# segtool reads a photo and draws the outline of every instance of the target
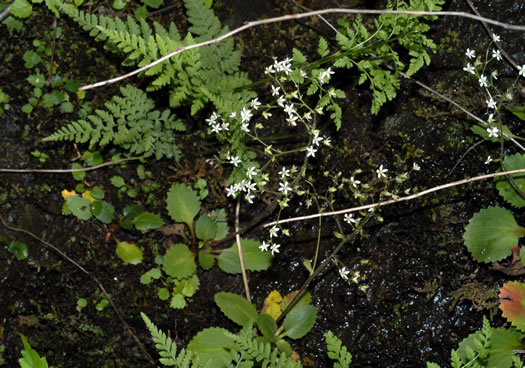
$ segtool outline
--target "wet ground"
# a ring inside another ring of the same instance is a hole
[[[421,367],[429,360],[448,367],[450,352],[463,338],[480,327],[482,316],[494,310],[494,292],[505,278],[483,265],[473,262],[462,243],[463,228],[474,213],[498,200],[491,181],[451,189],[410,202],[382,208],[383,222],[372,222],[365,228],[367,236],[356,239],[344,249],[338,258],[352,270],[361,273],[358,283],[344,281],[333,266],[324,271],[309,288],[319,312],[315,330],[293,345],[306,363],[316,367],[331,366],[325,355],[323,334],[331,329],[354,354],[352,367]],[[2,245],[0,249],[0,341],[0,360],[7,367],[14,367],[22,346],[18,334],[25,334],[35,349],[56,367],[144,367],[151,366],[109,306],[99,311],[94,307],[104,297],[93,280],[38,241],[0,226],[0,238],[27,243],[30,257],[20,262]],[[76,185],[70,174],[0,174],[0,214],[12,225],[27,230],[52,243],[100,280],[143,345],[154,355],[152,343],[138,313],[143,312],[184,346],[203,327],[215,326],[236,329],[213,304],[213,295],[219,291],[243,292],[241,279],[218,271],[200,272],[201,288],[187,308],[175,312],[157,298],[155,290],[139,282],[140,275],[151,267],[156,249],[162,248],[168,240],[161,233],[115,232],[121,240],[135,241],[144,249],[145,261],[139,266],[124,266],[114,253],[114,243],[104,241],[108,229],[94,221],[83,222],[61,215],[61,190]],[[487,155],[498,151],[489,144],[479,145],[460,161],[461,157],[475,141],[467,119],[444,102],[422,93],[416,85],[405,80],[394,103],[387,104],[377,117],[370,114],[370,92],[357,84],[357,75],[338,75],[336,85],[347,93],[342,130],[334,132],[330,121],[321,122],[321,130],[332,134],[335,149],[313,162],[312,175],[330,169],[347,173],[360,168],[371,170],[372,162],[383,162],[391,172],[402,172],[417,161],[422,168],[408,181],[414,191],[493,171],[498,167],[483,165]],[[12,97],[11,110],[0,118],[0,167],[33,168],[68,168],[78,152],[72,144],[44,144],[40,140],[72,116],[52,113],[41,107],[29,117],[19,110],[31,92],[25,81],[28,71],[19,65],[25,50],[36,36],[45,34],[53,18],[38,9],[22,34],[10,36],[5,27],[0,28],[0,40],[4,61],[0,73],[1,87]],[[478,23],[460,18],[441,18],[432,29],[432,36],[440,46],[430,68],[423,69],[416,77],[479,114],[483,114],[485,97],[463,71],[463,51],[468,47],[482,51],[489,40]],[[319,224],[317,220],[292,224],[290,236],[268,272],[249,274],[254,303],[260,306],[269,292],[275,289],[285,293],[299,288],[309,275],[300,262],[314,256]],[[261,27],[242,33],[237,40],[241,46],[246,69],[255,81],[275,56],[288,56],[292,47],[306,48],[319,34],[333,40],[330,29],[319,22],[300,21]],[[83,46],[78,49],[58,45],[58,72],[74,78],[96,81],[121,73],[117,56],[106,52],[68,20],[64,18],[65,44],[78,42]],[[145,163],[159,187],[148,204],[151,212],[161,212],[167,187],[176,180],[193,183],[200,168],[205,168],[206,150],[195,149],[191,138],[181,142],[187,153],[179,167],[166,160]],[[273,16],[298,10],[293,3],[262,2],[256,12],[247,10],[241,1],[215,1],[214,7],[224,23],[233,28],[262,15]],[[114,175],[137,179],[136,162],[88,173],[86,180],[104,187],[109,199],[119,211],[134,200],[118,197],[109,180]],[[498,20],[524,24],[524,8],[510,0],[478,5],[482,14],[497,16]],[[321,225],[321,256],[326,256],[339,242],[331,234],[337,229],[334,219],[324,219]],[[521,60],[525,59],[522,34],[498,30],[510,55]],[[281,218],[313,213],[297,198]],[[94,106],[115,93],[118,87],[108,87],[88,96]],[[347,5],[340,2],[308,1],[301,4],[314,9]],[[233,222],[234,204],[219,194],[207,205],[226,205]],[[462,1],[449,1],[445,10],[469,11]],[[353,200],[340,197],[334,205],[338,209],[357,205]],[[43,164],[30,154],[37,149],[52,157]],[[181,14],[169,12],[158,16],[164,22],[179,18]],[[80,312],[75,308],[79,297],[87,298],[89,305]],[[268,232],[254,228],[249,235],[263,240]],[[500,69],[501,79],[510,78],[508,67]],[[474,305],[486,308],[479,312],[468,299],[481,295]],[[209,183],[222,180],[207,172]],[[324,178],[313,176],[323,190]],[[501,325],[502,321],[496,314],[492,324]],[[140,194],[137,200],[147,201],[147,194]],[[525,220],[518,211],[517,222]],[[90,58],[80,57],[85,49]],[[179,3],[173,12],[183,11]],[[514,126],[513,133],[520,134],[519,127]],[[246,209],[245,218],[254,216]]]

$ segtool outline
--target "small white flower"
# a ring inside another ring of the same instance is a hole
[[[211,131],[217,134],[221,131],[221,128],[219,124],[214,124],[216,125],[212,125]]]
[[[300,76],[304,78],[306,78],[308,75],[305,71],[301,69],[300,72]]]
[[[324,142],[323,140],[324,145],[329,146],[327,147],[331,147],[331,139],[328,137],[324,137]]]
[[[229,187],[226,187],[227,195],[227,197],[233,196],[231,197],[235,198],[237,194],[237,191],[234,185],[230,185]]]
[[[498,78],[498,72],[499,71],[496,70],[492,71],[491,76],[494,80],[497,80]]]
[[[291,126],[297,126],[297,124],[296,122],[298,118],[296,115],[289,115],[287,119],[286,118],[287,123]]]
[[[244,189],[249,193],[256,190],[256,183],[251,181],[245,183]]]
[[[489,109],[495,109],[497,105],[495,101],[494,101],[492,97],[489,98],[491,99],[486,100],[486,104],[487,103]]]
[[[523,77],[525,77],[525,64],[521,66],[518,66],[519,75]]]
[[[241,119],[243,123],[245,122],[249,122],[249,121],[253,115],[249,109],[246,109],[246,107],[242,107],[244,108],[241,111]]]
[[[236,118],[237,114],[234,110],[230,115],[230,118]]]
[[[286,101],[284,96],[280,96],[277,100],[277,104],[282,107],[284,107],[284,105],[285,101]]]
[[[488,120],[487,118],[488,123],[492,123],[495,122],[494,117],[493,119],[494,114],[489,114]]]
[[[250,193],[246,193],[248,194],[245,194],[244,198],[248,201],[249,204],[253,204],[253,199],[256,197],[252,194]]]
[[[468,47],[465,53],[466,56],[470,59],[474,58],[475,56],[475,52],[474,50],[470,50]]]
[[[382,164],[381,164],[379,168],[376,171],[376,175],[377,173],[378,178],[387,177],[386,172],[388,172],[388,169],[384,168]]]
[[[256,98],[251,101],[250,106],[255,110],[259,109],[258,108],[261,104],[258,100],[258,98]]]
[[[319,144],[324,138],[319,136],[319,132],[315,132],[314,136],[312,140],[312,143],[317,146],[319,146]]]
[[[275,73],[275,69],[274,69],[273,65],[271,65],[267,67],[266,68],[264,73],[268,75],[268,74],[272,74]]]
[[[267,251],[270,246],[270,244],[265,241],[263,241],[261,245],[260,244],[259,248],[262,252]]]
[[[225,121],[224,120],[221,126],[221,129],[227,131],[229,130],[229,123]]]
[[[272,89],[272,96],[278,96],[280,95],[279,91],[280,87],[278,86],[276,87],[272,85],[271,87]]]
[[[307,148],[307,157],[315,157],[315,153],[317,152],[317,149],[316,149],[312,146],[308,147]]]
[[[246,176],[250,179],[251,179],[255,176],[257,175],[256,168],[257,167],[252,167],[248,168],[248,169],[246,173]]]
[[[357,185],[361,184],[361,181],[357,180],[352,176],[349,180],[351,185],[355,188],[357,188]]]
[[[343,268],[339,269],[339,273],[341,277],[345,280],[348,280],[348,274],[351,272],[345,268],[347,267],[341,267]]]
[[[500,40],[501,40],[499,35],[493,33],[493,38],[494,42],[500,42]]]
[[[279,185],[279,192],[283,193],[283,195],[287,195],[289,191],[293,190],[292,189],[287,181],[283,182],[282,181]]]
[[[240,129],[245,132],[248,133],[250,132],[249,127],[249,123],[247,122],[243,122],[240,128]]]
[[[286,105],[284,109],[284,112],[288,113],[289,115],[296,114],[296,111],[293,105],[294,104],[288,104],[290,105]]]
[[[213,112],[211,116],[209,116],[211,117],[205,120],[211,125],[213,125],[216,121],[219,116],[216,112]]]
[[[420,170],[420,166],[418,164],[414,162],[413,165],[413,169],[414,171],[418,171]]]
[[[345,214],[344,217],[344,221],[348,223],[349,224],[356,223],[356,221],[353,217],[353,214]]]
[[[274,225],[270,230],[269,233],[270,231],[270,238],[275,237],[277,237],[277,235],[280,229],[278,229],[280,228]]]
[[[489,155],[486,160],[485,163],[486,165],[492,162],[493,160],[491,156]]]
[[[490,127],[492,128],[487,128],[488,136],[489,138],[493,137],[496,138],[498,137],[499,129],[496,127]]]
[[[479,78],[478,82],[479,82],[480,87],[487,87],[487,79],[485,75],[484,77],[483,73]]]
[[[290,170],[285,168],[284,165],[282,169],[280,172],[277,173],[280,175],[281,179],[283,179],[287,178],[290,174]]]
[[[273,257],[274,253],[279,253],[280,244],[275,243],[271,245],[271,253]]]
[[[240,162],[241,164],[241,161],[238,156],[235,156],[230,158],[230,164],[234,165],[236,168]]]
[[[467,63],[467,65],[462,69],[465,71],[474,75],[475,74],[475,70],[473,66],[469,63]]]
[[[492,53],[492,57],[497,59],[495,60],[499,61],[503,59],[502,58],[500,50],[493,49]]]

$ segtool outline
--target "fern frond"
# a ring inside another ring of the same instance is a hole
[[[340,339],[337,338],[333,333],[329,331],[325,334],[325,338],[328,352],[328,357],[333,360],[335,360],[334,364],[334,368],[348,368],[350,365],[352,360],[352,356],[347,350],[346,346],[343,345]]]

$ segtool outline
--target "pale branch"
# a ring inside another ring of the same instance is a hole
[[[235,228],[235,233],[236,241],[241,269],[242,276],[247,300],[251,303],[251,299],[249,286],[247,276],[244,259],[242,246],[240,238],[240,225],[239,221],[240,207],[240,201],[241,197],[239,196],[236,207]]]
[[[120,159],[85,168],[71,169],[22,169],[4,168],[0,168],[0,173],[59,173],[59,174],[63,173],[67,173],[84,172],[96,170],[100,168],[117,164],[128,161],[137,160],[141,157],[132,157],[128,158]]]
[[[381,202],[350,208],[334,211],[284,219],[268,223],[263,225],[263,228],[279,224],[280,225],[287,223],[323,217],[333,216],[350,213],[373,208],[385,206],[401,202],[408,201],[424,196],[428,194],[456,186],[500,176],[505,176],[520,173],[525,173],[525,169],[520,169],[516,170],[493,173],[470,178],[464,179],[434,187],[408,196]]]
[[[346,9],[334,8],[287,15],[249,22],[223,35],[213,39],[192,45],[178,48],[173,52],[145,66],[118,77],[88,85],[81,87],[80,90],[88,90],[117,82],[128,78],[163,62],[176,55],[188,50],[198,48],[219,42],[252,27],[291,20],[295,20],[315,16],[326,14],[370,14],[374,15],[381,14],[398,14],[428,16],[437,16],[441,15],[446,16],[457,16],[476,20],[504,28],[521,31],[525,31],[525,26],[515,25],[494,20],[480,16],[464,12],[450,11],[438,11],[434,12],[426,11],[377,10],[378,9]]]

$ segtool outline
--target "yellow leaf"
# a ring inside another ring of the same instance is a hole
[[[92,197],[91,192],[90,190],[86,190],[82,195],[82,197],[87,199],[91,202],[94,202],[95,200],[96,199]]]
[[[66,189],[64,189],[61,193],[62,196],[64,200],[71,196],[78,196],[78,195],[75,190],[69,191]]]
[[[282,301],[282,297],[280,293],[278,291],[274,290],[268,295],[269,296],[265,299],[261,313],[266,313],[270,315],[276,320],[281,314],[280,302]]]

